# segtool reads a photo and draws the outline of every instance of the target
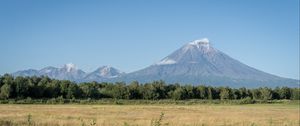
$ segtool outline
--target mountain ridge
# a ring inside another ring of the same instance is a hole
[[[75,64],[67,64],[62,67],[63,68],[47,67],[40,70],[29,69],[28,73],[20,71],[14,73],[14,75],[18,75],[22,76],[26,75],[30,76],[35,74],[42,75],[46,75],[52,78],[59,79],[65,79],[80,82],[88,82],[92,81],[103,82],[110,82],[123,81],[127,82],[138,81],[144,83],[151,82],[149,81],[163,80],[168,83],[177,83],[198,85],[199,84],[204,84],[214,86],[248,87],[269,86],[267,87],[284,86],[299,86],[299,80],[285,78],[270,74],[249,66],[231,57],[219,50],[212,47],[208,39],[206,38],[192,41],[184,45],[159,61],[147,67],[127,74],[109,66],[103,66],[96,69],[95,71],[88,73],[76,68]]]
[[[109,78],[112,78],[117,77],[122,74],[124,74],[124,72],[122,72],[115,68],[107,66],[103,66],[94,71],[89,73],[85,72],[82,70],[77,68],[75,64],[69,63],[70,64],[65,64],[64,66],[59,68],[51,66],[46,67],[39,70],[31,69],[18,71],[14,73],[11,74],[14,76],[47,76],[51,78],[62,80],[69,80],[79,82],[80,82],[101,81],[106,80]],[[87,78],[91,76],[95,76],[98,78],[91,79]],[[105,73],[97,73],[100,71],[105,71]]]
[[[232,58],[226,54],[218,50],[211,46],[208,39],[204,37],[204,39],[195,40],[186,44],[158,62],[149,66],[145,68],[125,75],[115,79],[114,81],[124,81],[128,82],[132,81],[147,82],[157,80],[163,80],[169,83],[180,83],[197,85],[198,84],[203,84],[215,86],[245,86],[249,87],[254,86],[267,86],[271,87],[288,85],[289,86],[296,86],[300,84],[298,80],[284,78],[261,71],[244,64],[239,61]]]

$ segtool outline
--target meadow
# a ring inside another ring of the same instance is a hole
[[[158,126],[166,126],[164,125],[173,126],[300,126],[299,115],[299,104],[248,104],[244,105],[210,104],[182,105],[167,104],[167,105],[119,105],[91,105],[69,104],[58,104],[54,105],[44,104],[0,104],[0,125],[22,125],[26,126],[30,125],[45,126],[89,126],[93,125],[102,126],[149,126],[153,125]]]

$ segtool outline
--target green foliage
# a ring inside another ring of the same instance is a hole
[[[6,84],[5,84],[1,87],[0,98],[1,99],[8,99],[11,95],[12,90],[10,85]]]
[[[255,101],[262,100],[266,101],[275,99],[278,100],[285,99],[300,100],[300,88],[278,87],[274,89],[265,87],[261,88],[253,89],[240,88],[238,89],[226,87],[214,87],[202,85],[196,86],[191,85],[167,84],[163,80],[142,84],[136,81],[127,84],[123,82],[108,83],[104,82],[100,83],[94,82],[77,83],[65,80],[55,80],[45,76],[39,77],[34,76],[32,77],[14,77],[8,74],[6,74],[0,77],[0,99],[2,99],[1,103],[15,103],[17,102],[9,99],[16,99],[20,103],[30,103],[36,99],[46,99],[45,101],[50,104],[62,103],[72,103],[76,102],[81,103],[89,103],[94,102],[94,100],[109,98],[114,99],[119,105],[121,99],[128,100],[161,100],[165,99],[182,100],[194,99],[211,100],[223,100],[223,102],[227,102],[227,100],[241,100],[242,103],[252,103],[254,99]],[[83,100],[76,100],[81,99]]]
[[[226,87],[224,88],[223,86],[220,91],[220,99],[222,100],[226,100],[231,99],[231,92],[230,88]]]
[[[181,100],[185,99],[186,91],[180,87],[181,88],[176,88],[174,92],[172,94],[172,99],[177,100]]]
[[[272,98],[272,90],[270,88],[264,87],[265,88],[260,88],[260,91],[262,100],[271,100]]]
[[[237,89],[233,89],[232,91],[233,99],[240,99],[241,97],[241,92]]]
[[[131,99],[141,99],[142,97],[141,88],[139,84],[139,82],[135,81],[134,81],[128,85],[128,91],[129,95],[128,98]]]
[[[129,99],[129,93],[128,88],[124,82],[116,82],[116,84],[117,85],[113,86],[112,91],[113,95],[112,93],[113,98],[118,99]]]
[[[96,126],[96,120],[94,119],[90,122],[90,126]]]
[[[291,99],[294,100],[300,100],[300,88],[295,88],[290,90],[292,90],[291,96],[292,94]]]
[[[207,97],[208,95],[207,99],[212,100],[214,97],[213,98],[214,94],[217,94],[215,93],[214,92],[212,87],[208,87],[207,90]]]
[[[82,91],[83,95],[82,97],[94,98],[98,98],[101,97],[100,92],[98,90],[99,86],[96,82],[93,82],[89,83],[83,83],[80,85],[79,86]]]
[[[66,98],[70,99],[74,98],[78,98],[82,96],[79,96],[82,94],[82,90],[79,89],[78,85],[74,84],[70,84],[67,89],[67,91]]]
[[[252,98],[248,97],[244,98],[239,101],[239,104],[254,104],[255,102]]]
[[[261,99],[261,94],[260,89],[254,89],[251,91],[252,97],[252,98],[256,100]]]
[[[287,87],[282,87],[279,91],[280,100],[281,99],[290,99],[291,97],[291,89]]]
[[[151,122],[151,126],[161,126],[162,125],[162,121],[164,117],[164,113],[162,111],[158,119],[156,120],[152,120]]]
[[[168,96],[165,87],[166,87],[165,82],[161,81],[155,81],[151,83],[146,83],[144,86],[143,90],[142,90],[144,98],[145,99],[152,100],[163,99],[167,97]]]
[[[199,98],[202,99],[207,99],[208,97],[207,87],[203,85],[197,87],[197,91],[199,92]]]
[[[12,121],[0,120],[0,126],[14,126],[15,125]]]
[[[33,119],[32,121],[32,116],[33,115],[29,114],[27,116],[27,125],[29,126],[33,126],[34,124]]]

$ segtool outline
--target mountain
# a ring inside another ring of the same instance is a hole
[[[250,87],[267,86],[271,87],[280,86],[295,86],[299,85],[299,80],[288,79],[269,74],[246,65],[234,59],[222,52],[216,49],[211,46],[208,39],[204,38],[205,39],[196,40],[188,43],[179,49],[169,55],[158,62],[150,66],[132,73],[127,74],[118,78],[113,79],[113,81],[123,81],[130,82],[136,80],[140,82],[150,82],[156,80],[163,80],[169,83],[197,84],[203,84],[215,86],[220,86],[243,87],[241,86]]]
[[[34,76],[39,74],[39,71],[37,70],[31,69],[29,69],[27,70],[18,71],[12,74],[15,76]]]
[[[54,79],[65,80],[69,80],[78,82],[97,81],[104,81],[108,79],[113,78],[120,76],[124,73],[112,67],[106,66],[101,67],[94,71],[90,73],[87,73],[79,69],[78,70],[75,64],[69,63],[70,64],[65,64],[64,66],[60,68],[52,67],[53,66],[46,67],[40,70],[29,69],[27,70],[18,71],[12,74],[14,76],[47,76]]]
[[[62,68],[48,67],[38,70],[30,69],[13,73],[14,76],[48,76],[55,79],[76,81],[77,82],[89,82],[93,81],[104,82],[109,82],[124,81],[128,83],[134,81],[138,81],[144,83],[159,80],[163,80],[168,83],[192,84],[197,85],[202,84],[214,86],[246,87],[260,87],[264,86],[273,87],[280,86],[299,87],[299,80],[284,78],[261,71],[244,64],[234,59],[222,52],[211,46],[208,39],[204,37],[204,39],[197,40],[190,42],[185,45],[161,60],[160,61],[145,68],[128,74],[123,73],[113,67],[105,66],[99,68],[91,73],[87,73],[79,69],[78,70],[74,64],[65,64]]]
[[[95,81],[100,82],[107,81],[109,79],[118,77],[124,74],[126,74],[117,69],[109,66],[103,66],[94,71],[90,73],[86,76],[84,78],[82,81],[86,82]]]
[[[18,76],[47,76],[51,78],[62,80],[66,80],[77,81],[81,79],[86,76],[86,73],[83,71],[79,69],[77,69],[75,65],[71,63],[67,64],[66,64],[61,68],[57,68],[49,66],[50,67],[46,67],[40,70],[36,70],[32,69],[20,71],[14,73],[11,75]]]

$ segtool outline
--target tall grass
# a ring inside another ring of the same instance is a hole
[[[4,105],[0,105],[0,126],[216,126],[214,125],[221,126],[300,126],[299,113],[299,105],[279,104],[265,104],[243,105],[217,105],[213,104],[201,105],[136,105],[63,105],[11,105],[8,104]]]
[[[152,120],[151,122],[151,126],[161,126],[162,125],[162,121],[164,116],[164,114],[162,111],[158,119],[156,120]]]
[[[114,99],[109,99],[111,98],[95,100],[97,99],[66,99],[59,97],[60,98],[42,99],[33,99],[29,98],[25,99],[14,99],[0,100],[0,104],[79,104],[100,105],[146,105],[144,104],[151,105],[165,104],[180,105],[186,105],[207,104],[232,104],[236,105],[243,104],[299,104],[300,102],[299,100],[254,100],[248,97],[243,99],[237,100],[205,100],[199,99],[179,100],[166,99],[160,100],[134,100]]]

